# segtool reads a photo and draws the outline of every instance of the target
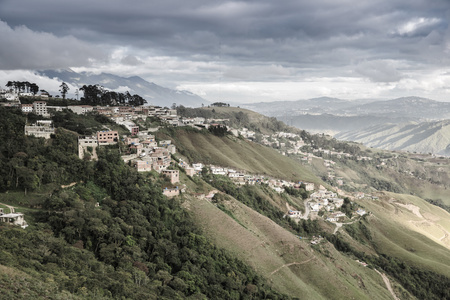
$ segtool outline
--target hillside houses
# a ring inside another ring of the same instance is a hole
[[[318,212],[323,209],[326,211],[334,211],[342,206],[344,202],[344,199],[338,198],[336,193],[329,191],[322,187],[319,190],[311,194],[310,196],[311,202],[310,200],[308,204],[313,212]]]
[[[148,132],[144,132],[136,136],[130,137],[125,137],[123,141],[130,151],[133,151],[137,154],[131,159],[135,165],[138,172],[146,172],[154,170],[160,173],[168,168],[172,160],[170,155],[176,153],[176,149],[174,145],[172,145],[170,141],[166,141],[163,143],[167,147],[158,147],[154,135],[148,134]],[[123,156],[124,160],[129,160],[128,156]]]
[[[345,217],[346,216],[345,213],[344,213],[340,211],[336,211],[336,212],[330,214],[326,219],[327,221],[332,222],[338,222],[340,219]]]
[[[37,138],[41,137],[45,139],[50,139],[51,135],[55,133],[55,129],[53,126],[53,122],[50,120],[37,120],[35,124],[31,125],[25,125],[24,129],[25,131],[25,135],[39,137]]]
[[[287,187],[299,189],[303,185],[308,192],[314,190],[314,183],[300,182],[292,182],[280,179],[272,178],[268,176],[264,175],[247,174],[246,172],[237,170],[230,168],[209,165],[208,167],[212,175],[220,175],[229,177],[232,181],[239,185],[243,185],[245,184],[250,185],[261,184],[265,184],[271,188],[275,191],[282,194],[285,190],[284,188]],[[193,167],[201,172],[200,164],[193,164]]]
[[[78,155],[80,159],[84,158],[88,151],[95,159],[96,155],[96,150],[98,146],[101,146],[115,144],[118,142],[119,136],[117,131],[98,131],[95,136],[78,136]]]

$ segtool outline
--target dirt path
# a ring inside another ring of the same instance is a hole
[[[291,209],[287,201],[286,203],[286,207],[288,211],[288,213]]]
[[[336,226],[333,232],[333,234],[336,234],[338,230],[342,227],[343,223],[336,223],[338,222],[334,223]]]
[[[304,220],[308,219],[308,218],[310,211],[308,204],[308,200],[305,200],[304,204],[305,208],[305,212],[303,216],[301,216],[301,219],[305,219]]]
[[[337,234],[335,233],[344,225],[349,225],[354,223],[360,220],[358,219],[356,220],[351,221],[353,222],[343,223],[333,222],[336,226],[336,227],[333,232],[333,234]]]
[[[389,280],[387,276],[383,273],[382,273],[375,269],[376,272],[381,275],[382,278],[387,288],[395,300],[400,300],[396,295],[394,292]]]
[[[310,261],[315,258],[311,258],[307,260],[302,262],[294,262],[283,265],[278,268],[272,272],[271,273],[270,275],[273,275],[274,274],[284,267],[288,267],[292,265],[301,265],[306,263]]]
[[[9,210],[10,208],[10,213],[14,213],[15,211],[15,207],[2,203],[0,203],[0,204],[6,206]]]
[[[73,182],[68,185],[61,185],[61,188],[66,188],[71,187],[77,184],[77,182]]]

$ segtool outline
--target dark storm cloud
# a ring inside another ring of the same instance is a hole
[[[361,63],[371,66],[367,61],[390,60],[405,60],[412,64],[418,63],[437,64],[448,63],[448,59],[441,56],[448,43],[448,21],[450,4],[446,1],[430,0],[337,1],[333,0],[299,1],[222,1],[198,0],[189,1],[179,0],[154,1],[84,0],[76,1],[36,0],[3,0],[0,4],[0,18],[12,27],[24,25],[36,32],[48,32],[59,38],[70,36],[93,45],[100,44],[134,48],[140,51],[151,49],[152,53],[183,58],[207,60],[221,60],[226,63],[255,64],[264,63],[301,68],[359,68],[356,73],[378,81],[391,81],[401,77],[393,67],[385,66],[373,71],[361,70]],[[122,61],[128,64],[133,63],[130,59]],[[387,79],[379,78],[386,74]]]

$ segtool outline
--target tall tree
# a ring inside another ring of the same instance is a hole
[[[68,86],[65,82],[62,82],[61,86],[60,84],[60,89],[59,91],[61,92],[63,100],[65,100],[66,96],[67,93],[70,88]]]
[[[6,85],[7,88],[8,86],[9,90],[10,88],[11,90],[14,85],[12,81],[8,81]]]
[[[39,90],[39,86],[35,83],[31,83],[30,86],[30,91],[34,94],[32,95],[36,95],[37,94]]]

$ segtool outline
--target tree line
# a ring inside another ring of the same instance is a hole
[[[98,105],[102,106],[111,105],[123,105],[138,106],[143,105],[148,102],[143,98],[137,94],[131,95],[128,91],[124,93],[106,90],[102,86],[98,85],[83,85],[80,89],[84,95],[81,99],[81,103],[88,105]]]
[[[6,87],[7,87],[14,90],[16,93],[23,92],[31,93],[34,95],[36,95],[39,91],[39,86],[35,83],[31,83],[27,81],[8,81],[6,85]]]

